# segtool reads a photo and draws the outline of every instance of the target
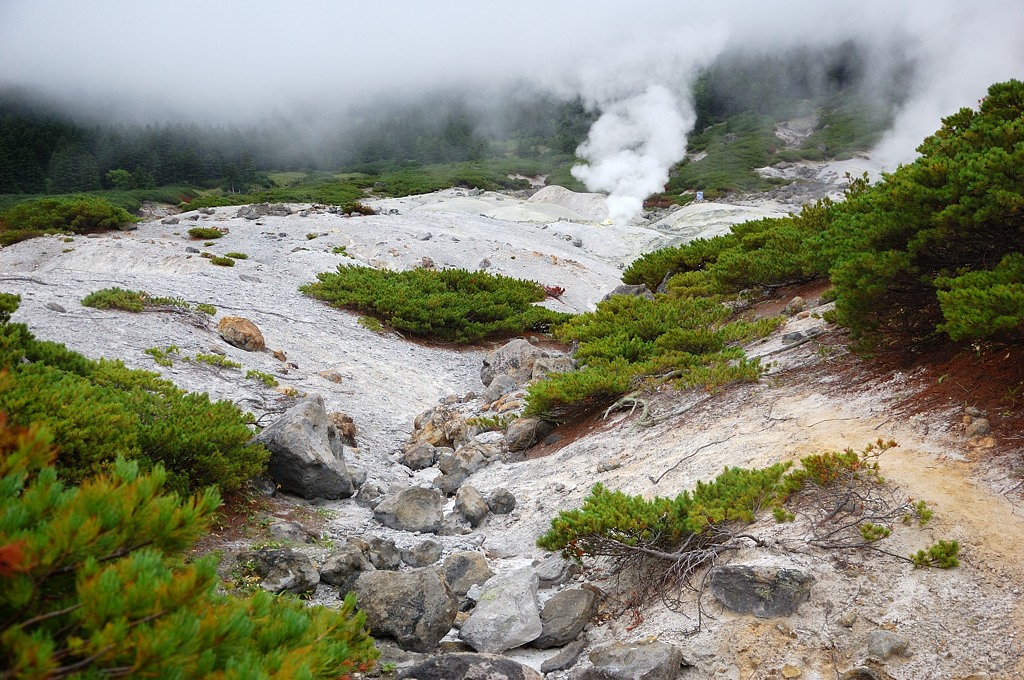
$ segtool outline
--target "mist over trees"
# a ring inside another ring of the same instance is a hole
[[[508,158],[548,158],[559,155],[571,157],[598,115],[579,98],[565,99],[525,86],[488,96],[452,91],[439,92],[413,100],[365,103],[346,112],[298,121],[279,115],[247,127],[180,122],[156,122],[145,125],[91,119],[79,111],[64,109],[23,89],[0,92],[0,194],[56,194],[107,189],[135,189],[174,185],[219,186],[230,193],[270,183],[261,173],[269,171],[355,171],[370,174],[401,166]],[[877,124],[881,126],[898,90],[870,93],[866,49],[851,42],[827,48],[801,48],[764,55],[753,50],[726,52],[699,76],[691,92],[698,117],[697,130],[743,112],[782,119],[821,106],[855,105],[867,108],[875,98],[883,102]]]

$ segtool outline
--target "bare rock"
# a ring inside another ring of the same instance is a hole
[[[428,468],[435,464],[437,453],[437,448],[430,444],[426,443],[413,444],[402,456],[401,463],[412,470],[418,470]]]
[[[645,644],[631,643],[611,643],[590,651],[589,658],[594,667],[586,669],[582,674],[574,676],[580,680],[675,680],[684,662],[681,650],[673,645],[657,641]]]
[[[442,524],[444,498],[437,490],[419,487],[412,487],[392,496],[387,497],[374,508],[374,517],[384,525],[398,530],[414,532],[436,533]]]
[[[587,644],[585,640],[577,640],[566,645],[554,656],[542,662],[540,669],[541,673],[551,673],[555,671],[568,669],[575,665],[585,648]]]
[[[364,612],[373,635],[382,635],[395,638],[401,648],[419,652],[430,652],[450,630],[458,612],[457,600],[439,570],[429,567],[406,572],[382,571],[368,571],[359,575],[354,588],[360,610]]]
[[[794,316],[806,309],[806,301],[800,296],[794,296],[784,308],[783,313],[788,316]]]
[[[398,675],[398,680],[468,680],[472,679],[507,680],[542,680],[542,676],[529,667],[507,658],[498,655],[466,653],[449,653],[435,656],[404,671]]]
[[[411,443],[425,443],[438,447],[446,447],[457,448],[468,441],[467,425],[464,416],[456,409],[448,405],[441,405],[422,414],[416,418]]]
[[[222,318],[218,324],[218,332],[227,343],[233,346],[250,352],[261,351],[265,348],[265,342],[262,334],[257,326],[249,320],[242,317],[229,317]]]
[[[597,605],[597,597],[594,591],[574,588],[560,591],[546,601],[540,613],[543,628],[540,636],[530,644],[541,649],[563,646],[577,638],[596,611]]]
[[[654,295],[645,284],[637,284],[635,285],[623,284],[618,286],[602,298],[603,301],[609,299],[614,296],[618,296],[622,295],[627,296],[641,297],[650,300],[655,300]]]
[[[274,549],[264,548],[255,552],[239,554],[239,563],[250,563],[262,580],[260,586],[271,593],[289,592],[295,594],[312,593],[320,581],[320,575],[306,554],[290,549]]]
[[[868,634],[868,655],[877,659],[884,660],[894,656],[900,656],[905,654],[909,647],[909,641],[904,637],[890,631],[882,630],[875,630]]]
[[[543,628],[539,613],[539,604],[537,598],[538,578],[531,569],[525,568],[499,575],[490,579],[483,585],[475,607],[460,631],[460,637],[479,652],[499,653],[531,642],[542,633]]]
[[[713,568],[710,575],[710,591],[727,608],[738,613],[749,613],[760,618],[782,617],[794,614],[799,605],[809,599],[811,586],[815,580],[809,573],[793,569],[782,569],[743,565],[726,565]]]
[[[332,412],[327,415],[331,425],[332,426],[344,445],[354,448],[357,446],[356,437],[358,432],[352,417],[342,412]]]
[[[268,475],[285,491],[294,493],[308,499],[321,498],[334,499],[350,497],[355,491],[355,485],[344,460],[343,447],[330,426],[322,397],[315,395],[303,400],[291,408],[275,422],[256,436],[255,441],[263,444],[272,453],[268,465]]]
[[[350,591],[355,587],[355,583],[361,573],[375,570],[367,555],[367,544],[360,539],[349,537],[344,546],[329,555],[320,569],[320,578],[322,582],[332,585],[337,586],[342,593]]]
[[[518,383],[510,376],[502,374],[496,376],[484,390],[481,397],[485,404],[490,404],[496,401],[501,397],[517,389]]]
[[[451,587],[454,593],[460,597],[465,595],[473,585],[479,585],[484,583],[493,576],[485,556],[481,553],[473,551],[461,551],[451,553],[444,561],[442,568],[443,573],[447,582]]]

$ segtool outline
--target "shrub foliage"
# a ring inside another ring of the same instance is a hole
[[[992,86],[977,110],[965,108],[943,120],[943,126],[919,146],[920,157],[870,186],[865,178],[853,181],[843,203],[824,200],[794,216],[738,224],[730,234],[648,254],[634,262],[622,277],[628,283],[645,283],[652,288],[667,278],[668,291],[688,295],[713,295],[760,288],[767,289],[812,278],[829,276],[834,286],[837,320],[865,340],[919,347],[945,339],[1024,341],[1024,288],[1021,283],[1021,254],[1024,246],[1024,82],[1013,80]]]
[[[339,611],[307,606],[290,597],[276,597],[262,591],[245,600],[217,594],[216,560],[208,557],[185,563],[180,556],[206,528],[220,500],[213,488],[186,502],[162,492],[165,474],[159,466],[142,475],[137,464],[118,457],[108,472],[73,487],[61,482],[53,466],[52,436],[46,428],[11,429],[0,414],[0,631],[0,661],[6,677],[32,678],[91,677],[267,678],[274,677],[338,678],[364,668],[377,656],[362,614],[356,612],[350,595]]]
[[[9,371],[10,383],[0,394],[0,407],[15,425],[46,424],[61,452],[55,463],[63,478],[76,483],[108,469],[119,455],[137,461],[144,471],[160,463],[167,471],[169,489],[182,492],[215,484],[228,491],[261,471],[269,454],[260,446],[250,444],[252,436],[244,415],[229,401],[212,402],[206,394],[187,393],[152,372],[128,369],[121,361],[91,360],[57,343],[37,340],[24,324],[10,323],[9,316],[17,308],[18,296],[0,294],[4,312],[0,317],[0,367]]]
[[[317,274],[319,281],[301,287],[302,292],[341,308],[357,310],[373,315],[394,328],[416,335],[463,343],[471,343],[492,336],[531,330],[543,330],[570,317],[566,314],[552,311],[534,304],[545,299],[544,287],[536,283],[493,274],[456,269],[435,270],[417,269],[401,272],[342,265],[336,271]]]
[[[83,234],[118,229],[121,225],[135,223],[137,219],[121,208],[100,197],[92,196],[46,198],[23,202],[15,205],[0,214],[0,244],[6,245],[45,234],[68,232]]]

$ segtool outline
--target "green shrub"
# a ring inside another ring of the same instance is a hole
[[[125,210],[112,204],[105,199],[93,196],[38,199],[17,204],[0,213],[0,244],[7,245],[37,236],[68,231],[78,234],[85,234],[116,229],[139,221]]]
[[[188,302],[181,298],[163,297],[154,297],[145,291],[131,291],[117,287],[102,289],[89,294],[83,299],[81,305],[99,309],[116,309],[138,313],[154,307],[176,307],[186,310],[191,308]]]
[[[0,409],[18,426],[43,422],[54,434],[54,441],[61,449],[56,464],[64,479],[77,482],[108,469],[119,455],[137,461],[145,471],[160,463],[167,471],[169,488],[182,492],[215,484],[226,490],[238,488],[244,481],[261,472],[269,454],[260,446],[251,444],[252,434],[242,413],[229,402],[212,402],[206,394],[186,393],[154,373],[128,369],[120,361],[90,360],[60,344],[36,340],[24,324],[0,323],[0,368],[10,372],[10,384],[0,392]]]
[[[231,258],[238,260],[243,260],[248,259],[248,255],[246,253],[234,252],[229,252],[225,254],[226,257]]]
[[[384,327],[380,320],[374,317],[366,316],[362,316],[357,319],[357,324],[368,330],[376,333],[380,333],[384,331]]]
[[[266,386],[271,388],[277,386],[278,382],[274,376],[270,374],[254,369],[251,369],[246,372],[246,378],[256,380],[263,383]]]
[[[220,230],[215,228],[199,227],[193,227],[188,230],[189,235],[194,239],[201,240],[210,240],[222,238],[223,234]]]
[[[301,286],[302,292],[338,307],[358,310],[373,314],[393,328],[416,335],[469,344],[490,336],[519,332],[530,329],[546,329],[549,325],[566,319],[570,316],[533,305],[545,299],[544,289],[539,284],[503,276],[457,269],[435,270],[418,269],[398,272],[353,266],[339,266],[336,272],[317,274],[318,282]]]
[[[202,678],[211,677],[288,677],[333,678],[363,669],[378,655],[351,594],[339,610],[306,606],[294,598],[259,592],[244,600],[219,594],[215,560],[209,557],[185,560],[184,554],[205,531],[220,500],[214,489],[185,502],[163,492],[164,472],[158,467],[143,475],[135,464],[117,459],[108,474],[83,481],[77,488],[58,481],[52,462],[51,435],[45,429],[11,430],[0,415],[0,569],[0,614],[5,626],[0,638],[0,659],[9,677],[102,677],[113,676]]]
[[[229,257],[216,256],[209,259],[211,264],[219,266],[230,267],[234,267],[235,261]]]
[[[210,316],[214,316],[217,312],[216,308],[214,305],[206,303],[200,303],[196,305],[196,310],[200,312]]]

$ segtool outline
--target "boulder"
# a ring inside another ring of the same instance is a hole
[[[900,656],[906,654],[909,647],[909,641],[904,637],[891,631],[881,630],[876,630],[869,633],[868,638],[868,655],[879,660],[885,660],[892,656]]]
[[[531,379],[536,380],[552,373],[564,373],[573,371],[575,368],[575,362],[571,357],[564,355],[558,355],[554,356],[538,358],[534,364]]]
[[[489,386],[497,375],[507,375],[517,384],[524,383],[531,378],[535,361],[539,358],[547,356],[545,351],[533,345],[523,338],[516,338],[505,345],[490,352],[485,357],[481,371],[481,380],[485,386]]]
[[[496,376],[484,390],[481,396],[482,401],[486,404],[490,404],[496,401],[501,397],[517,389],[519,385],[511,376],[502,374]]]
[[[602,298],[602,302],[614,296],[628,296],[641,297],[650,300],[655,300],[654,295],[645,284],[637,284],[635,285],[623,284],[618,286]]]
[[[550,422],[536,417],[524,417],[515,419],[507,428],[505,435],[507,445],[510,451],[523,451],[540,442],[553,431],[554,425]]]
[[[542,649],[562,646],[575,640],[597,610],[597,596],[592,590],[574,589],[562,590],[547,600],[540,612],[542,627],[542,634],[530,644],[535,647]]]
[[[587,643],[586,640],[581,639],[566,645],[554,656],[542,662],[540,669],[541,673],[547,674],[555,671],[568,669],[575,665],[585,648]]]
[[[726,565],[712,568],[708,584],[714,597],[728,609],[738,613],[749,613],[760,618],[782,617],[794,614],[799,605],[809,599],[814,577],[801,570],[743,565]]]
[[[218,332],[225,342],[233,346],[251,352],[265,350],[265,341],[258,327],[251,321],[242,317],[229,316],[221,319],[218,324]]]
[[[414,430],[410,444],[426,443],[436,447],[447,447],[456,448],[467,442],[469,438],[467,430],[466,420],[459,410],[449,405],[440,405],[417,416],[414,422]]]
[[[353,537],[349,537],[344,546],[329,555],[320,569],[320,581],[338,587],[343,594],[354,589],[356,580],[364,572],[375,570],[366,553],[368,545],[360,539]]]
[[[260,586],[271,593],[289,592],[295,594],[313,593],[320,581],[320,575],[306,554],[290,549],[275,549],[263,548],[255,552],[243,553],[238,556],[239,563],[250,563],[261,580]]]
[[[372,635],[393,637],[403,649],[421,652],[430,652],[450,630],[458,610],[457,600],[439,570],[429,567],[405,572],[383,571],[364,571],[358,578],[354,587],[359,609],[365,613]]]
[[[431,467],[435,462],[437,454],[437,448],[430,444],[424,443],[419,443],[410,447],[402,456],[401,463],[412,470],[416,470],[425,469]]]
[[[509,514],[516,508],[516,498],[511,492],[503,488],[499,488],[492,492],[487,499],[487,505],[489,510],[495,514]]]
[[[482,553],[471,551],[452,552],[444,561],[442,568],[445,579],[457,596],[465,596],[473,585],[479,585],[484,583],[493,576],[486,559]]]
[[[455,492],[470,475],[487,465],[491,458],[501,452],[497,447],[477,442],[472,442],[448,454],[443,453],[438,455],[437,464],[439,469],[442,474],[433,480],[433,484],[447,495]]]
[[[486,516],[489,511],[488,505],[481,494],[474,487],[466,485],[459,488],[455,495],[455,508],[469,523],[474,528],[478,526]]]
[[[542,680],[542,676],[531,668],[510,659],[490,654],[453,653],[434,656],[398,674],[398,680]]]
[[[675,680],[684,662],[681,650],[673,645],[657,641],[646,643],[611,643],[592,650],[589,655],[593,667],[574,677],[580,680]]]
[[[374,508],[374,517],[384,525],[402,531],[436,533],[440,527],[443,519],[444,497],[437,490],[420,487],[412,487],[386,498]]]
[[[376,569],[389,570],[398,570],[401,564],[401,554],[393,540],[374,536],[369,539],[368,544],[367,554],[371,563]]]
[[[428,539],[418,543],[410,548],[401,550],[401,559],[408,565],[414,567],[426,567],[434,564],[440,559],[442,552],[442,545],[434,540]]]
[[[322,498],[333,499],[350,497],[355,491],[355,485],[344,459],[343,448],[327,418],[323,398],[316,394],[303,400],[288,410],[276,421],[256,436],[255,440],[265,446],[271,453],[267,473],[284,491],[296,494],[308,499]]]
[[[478,652],[500,653],[526,644],[534,640],[542,633],[543,627],[540,617],[537,596],[538,578],[530,568],[524,568],[493,577],[482,586],[475,606],[460,632],[460,637]]]

